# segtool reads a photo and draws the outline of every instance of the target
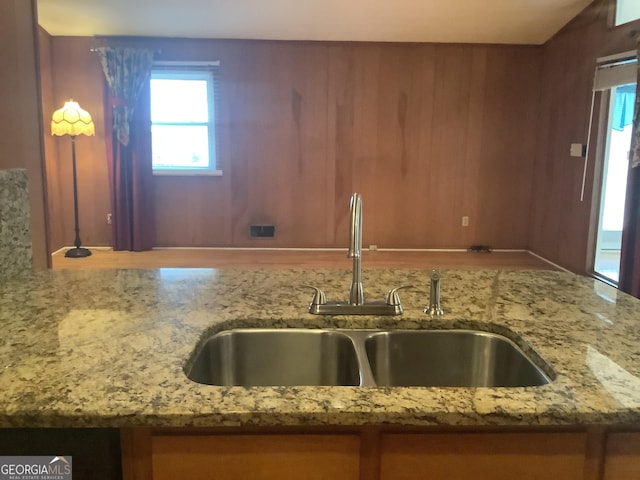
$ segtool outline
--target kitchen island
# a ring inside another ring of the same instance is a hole
[[[4,427],[119,427],[132,442],[122,444],[125,453],[156,432],[199,432],[209,429],[238,433],[303,429],[305,433],[346,430],[361,434],[382,428],[402,432],[503,430],[582,433],[588,451],[592,431],[602,438],[611,431],[640,429],[640,301],[594,280],[563,272],[494,270],[442,271],[442,317],[433,319],[423,313],[429,294],[429,272],[420,270],[364,270],[363,275],[366,297],[382,299],[388,289],[402,285],[414,285],[400,294],[405,314],[391,317],[345,316],[316,316],[306,313],[312,292],[301,284],[322,286],[329,299],[345,299],[349,285],[349,272],[332,270],[160,269],[154,270],[48,271],[21,276],[0,285],[0,315],[4,331],[0,343],[0,425]],[[240,327],[410,329],[470,328],[502,334],[517,343],[553,380],[545,386],[511,388],[342,387],[222,387],[193,383],[183,372],[190,355],[205,338],[218,331]]]

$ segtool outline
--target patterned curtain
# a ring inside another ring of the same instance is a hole
[[[637,56],[638,60],[638,78],[636,86],[636,100],[629,161],[630,165],[628,171],[621,253],[620,270],[620,276],[618,285],[619,289],[640,299],[640,168],[636,168],[640,165],[640,34],[636,39],[638,50]]]
[[[97,49],[100,57],[103,70],[112,95],[116,98],[116,103],[113,107],[113,128],[119,142],[126,147],[129,143],[130,123],[136,101],[145,83],[150,75],[154,54],[153,50],[125,47],[102,47]]]
[[[109,167],[113,220],[113,250],[143,251],[151,249],[155,241],[151,141],[150,96],[149,81],[154,55],[153,50],[127,47],[103,47],[97,49],[99,54],[108,87],[105,102],[105,113],[106,145]]]

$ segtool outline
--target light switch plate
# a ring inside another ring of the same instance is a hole
[[[576,143],[572,143],[570,147],[570,155],[573,157],[583,157],[583,145],[581,144]]]

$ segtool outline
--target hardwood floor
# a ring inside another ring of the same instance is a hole
[[[107,269],[130,268],[316,268],[351,269],[351,260],[346,257],[346,250],[244,250],[222,249],[156,249],[144,252],[134,252],[93,249],[91,257],[81,258],[66,258],[63,251],[52,255],[52,269]],[[363,255],[362,268],[453,269],[485,269],[504,268],[527,269],[556,269],[552,265],[527,252],[494,252],[486,253],[452,252],[398,251],[372,251],[364,250]]]

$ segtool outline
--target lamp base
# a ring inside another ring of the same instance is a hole
[[[90,256],[92,254],[90,250],[85,248],[80,247],[76,247],[70,249],[65,252],[65,257],[72,258],[82,258]]]

